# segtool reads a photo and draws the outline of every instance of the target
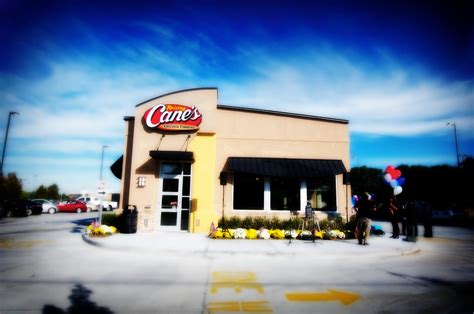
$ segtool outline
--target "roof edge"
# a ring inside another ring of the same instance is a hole
[[[167,93],[151,98],[136,105],[135,107],[138,107],[153,100],[163,97],[179,93],[192,91],[203,90],[217,90],[217,87],[202,87],[200,88],[193,88],[180,90]]]
[[[217,109],[218,109],[247,112],[262,114],[267,114],[281,116],[289,117],[306,119],[313,120],[338,123],[345,124],[349,124],[349,120],[341,119],[337,118],[325,117],[311,115],[286,112],[270,110],[252,108],[222,105],[217,104]]]

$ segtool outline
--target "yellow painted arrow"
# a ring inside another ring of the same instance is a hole
[[[326,293],[304,292],[300,292],[286,293],[286,297],[288,301],[305,302],[335,301],[339,301],[345,305],[348,305],[356,301],[360,298],[359,294],[337,290],[332,289],[328,289]]]

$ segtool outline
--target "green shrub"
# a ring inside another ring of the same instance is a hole
[[[268,228],[266,227],[268,224],[267,219],[264,217],[254,217],[253,222],[253,228],[257,230],[263,227],[264,228]]]
[[[281,228],[285,230],[296,230],[302,227],[302,219],[299,217],[294,217],[292,218],[283,220],[281,223]]]
[[[270,219],[270,224],[268,228],[269,229],[282,229],[282,225],[283,225],[282,221],[277,217],[272,217],[271,221]]]
[[[229,224],[228,219],[227,219],[224,217],[222,217],[218,222],[218,226],[217,226],[218,228],[227,229]]]
[[[237,229],[235,228],[254,229],[258,230],[259,228],[289,230],[296,229],[300,229],[302,225],[302,217],[293,217],[286,219],[280,219],[277,217],[272,217],[270,218],[265,216],[249,217],[242,218],[235,216],[227,218],[221,218],[218,223],[218,227],[224,229]],[[337,216],[330,219],[326,219],[319,221],[320,230],[325,231],[335,230],[336,229],[341,231],[348,230],[353,230],[355,227],[355,219],[353,216],[348,224],[344,223],[344,219],[340,216]],[[305,229],[308,230],[319,229],[316,220],[307,220],[305,224]],[[108,215],[115,216],[115,214],[106,214]],[[119,227],[118,224],[113,226]]]
[[[345,223],[345,230],[347,230],[353,232],[355,231],[357,223],[356,216],[354,215],[352,216],[351,216],[349,221],[346,225]]]
[[[327,231],[331,230],[330,222],[326,219],[319,221],[320,229],[323,231]]]
[[[240,228],[242,223],[242,219],[240,217],[232,216],[234,217],[230,217],[228,223],[228,228],[233,229]]]
[[[115,213],[105,213],[107,214],[102,214],[102,224],[104,225],[117,227],[115,228],[119,229],[120,227],[120,216]]]
[[[249,216],[243,219],[241,224],[241,228],[248,229],[254,228],[253,227],[254,225],[253,218]]]

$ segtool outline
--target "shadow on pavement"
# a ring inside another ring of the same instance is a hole
[[[64,310],[53,305],[44,305],[42,313],[45,314],[66,314],[64,313],[73,314],[87,313],[96,314],[114,314],[111,310],[105,307],[99,306],[94,302],[92,302],[89,298],[92,293],[92,291],[86,288],[80,284],[76,284],[72,290],[69,299],[71,304],[67,310]]]
[[[76,226],[73,227],[70,232],[73,233],[82,233],[82,230],[96,220],[95,218],[85,218],[87,219],[83,219],[71,221],[72,223],[76,225]]]

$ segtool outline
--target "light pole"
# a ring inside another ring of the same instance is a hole
[[[3,149],[1,162],[0,169],[0,175],[3,175],[3,169],[5,154],[6,152],[7,142],[9,131],[11,116],[14,115],[19,115],[19,113],[17,112],[10,111],[9,113],[7,125],[5,136]]]
[[[100,180],[99,185],[101,190],[98,191],[100,201],[99,212],[99,224],[100,226],[102,222],[103,202],[103,195],[105,194],[105,190],[103,190],[105,185],[102,180],[103,161],[104,157],[104,149],[108,147],[107,145],[103,145],[102,148],[101,158],[100,175]]]
[[[458,148],[457,131],[455,122],[448,122],[447,125],[448,126],[452,125],[454,129],[455,142],[456,148],[456,157],[458,169],[460,167],[459,154]]]
[[[104,152],[105,148],[109,147],[107,145],[103,145],[102,148],[101,160],[100,171],[100,181],[102,181],[102,174],[103,166]]]

